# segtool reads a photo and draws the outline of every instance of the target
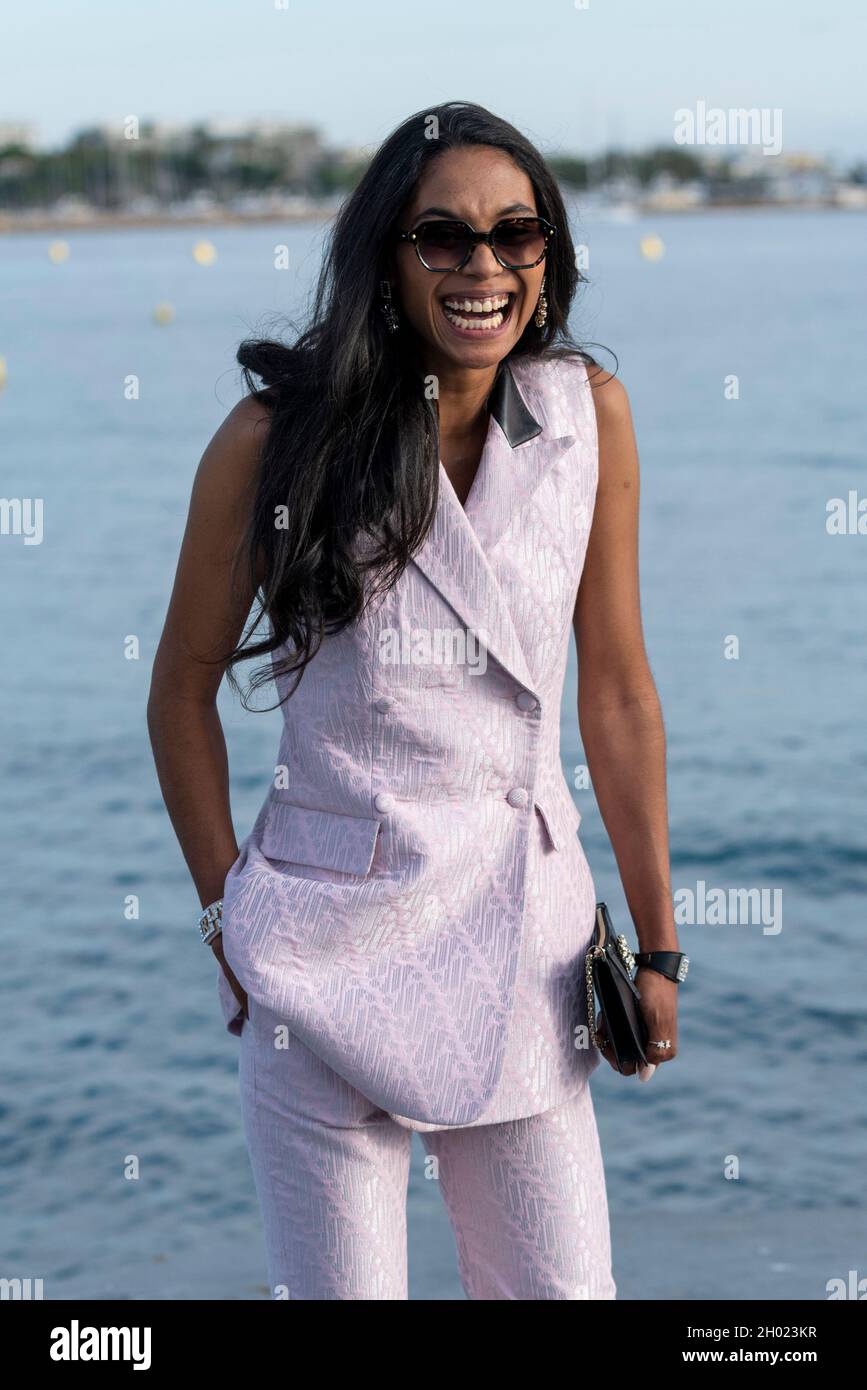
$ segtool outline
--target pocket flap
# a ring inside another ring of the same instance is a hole
[[[570,797],[559,798],[554,796],[535,802],[536,807],[542,814],[551,843],[555,849],[560,850],[576,834],[581,821],[581,814]]]
[[[371,866],[380,822],[373,819],[307,808],[276,798],[271,801],[262,835],[261,849],[267,858],[295,863],[362,876],[367,874]]]

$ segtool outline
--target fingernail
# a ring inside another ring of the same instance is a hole
[[[656,1064],[641,1064],[639,1067],[639,1080],[643,1083],[650,1080],[656,1069]]]

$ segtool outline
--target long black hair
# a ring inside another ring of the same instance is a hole
[[[252,674],[250,692],[276,676],[288,676],[287,694],[292,694],[325,635],[339,632],[358,618],[366,603],[395,582],[430,529],[438,500],[437,404],[427,399],[418,351],[408,332],[389,333],[380,308],[379,282],[388,276],[398,222],[427,164],[449,150],[465,146],[489,146],[507,153],[532,182],[539,214],[556,226],[553,248],[545,263],[547,321],[541,329],[530,320],[510,357],[583,353],[567,332],[570,307],[580,279],[566,213],[555,178],[534,146],[512,125],[472,102],[448,102],[410,116],[386,139],[337,216],[315,290],[309,324],[292,346],[269,339],[244,340],[237,354],[249,392],[270,408],[271,418],[245,543],[239,558],[257,595],[257,609],[238,647],[226,658],[229,683],[239,690],[233,669],[240,661],[288,649]],[[267,620],[270,632],[256,636]]]

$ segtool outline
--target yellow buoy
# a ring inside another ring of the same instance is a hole
[[[5,386],[8,375],[7,366],[5,357],[0,356],[0,391]]]
[[[69,258],[70,252],[70,247],[64,240],[56,240],[49,244],[48,252],[49,258],[53,263],[58,264],[65,262]]]
[[[665,251],[664,243],[660,237],[656,235],[648,235],[641,238],[640,245],[640,251],[642,256],[646,259],[653,261],[661,259]]]
[[[160,302],[155,307],[153,311],[153,317],[155,322],[160,325],[166,325],[172,322],[175,316],[175,310],[173,304],[166,302]]]
[[[210,241],[203,240],[196,243],[193,248],[192,254],[194,259],[199,265],[206,266],[213,264],[217,257],[217,251],[214,245]]]

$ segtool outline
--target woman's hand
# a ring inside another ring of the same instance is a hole
[[[641,996],[638,1006],[648,1029],[648,1040],[647,1053],[649,1069],[641,1065],[625,1064],[623,1075],[633,1075],[637,1069],[644,1080],[648,1079],[656,1065],[672,1060],[677,1054],[677,997],[678,985],[658,972],[646,967],[640,967],[634,979]],[[597,1031],[606,1042],[600,1050],[614,1070],[619,1070],[610,1047],[600,1015],[597,1021]],[[650,1044],[670,1040],[671,1046],[663,1050]]]
[[[677,1053],[678,1034],[677,999],[679,985],[658,972],[646,967],[639,967],[635,980],[641,996],[639,1007],[648,1029],[648,1041],[647,1052],[648,1062],[654,1065],[673,1060]],[[650,1044],[660,1041],[670,1041],[671,1046],[663,1050]]]
[[[247,995],[232,971],[223,953],[222,934],[218,933],[211,943],[211,947],[214,955],[218,960],[222,970],[234,994],[242,1008],[245,1020],[248,1016],[248,1010]]]

